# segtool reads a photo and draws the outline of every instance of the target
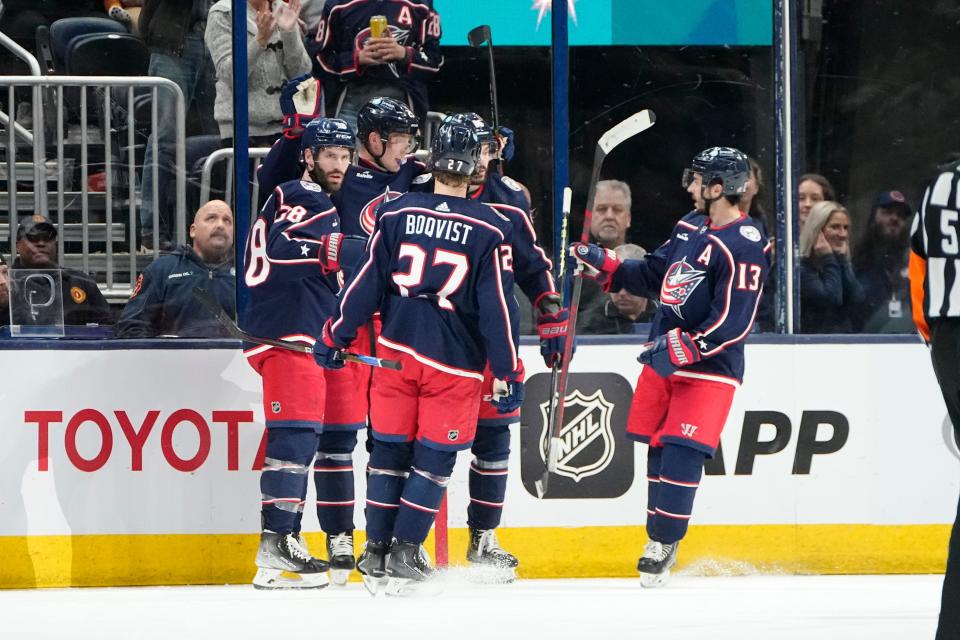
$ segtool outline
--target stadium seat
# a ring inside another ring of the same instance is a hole
[[[50,27],[48,36],[49,50],[51,58],[45,66],[49,73],[63,73],[68,72],[67,66],[68,54],[73,41],[78,38],[98,34],[128,34],[127,28],[116,21],[105,18],[77,17],[79,18],[66,18],[55,21]],[[38,31],[38,46],[42,46],[43,32],[45,28],[41,27]]]
[[[139,38],[130,34],[104,33],[96,33],[72,38],[65,53],[66,71],[69,75],[90,76],[144,76],[148,73],[150,54],[144,42]]]

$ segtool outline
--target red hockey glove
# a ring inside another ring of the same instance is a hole
[[[279,98],[283,121],[282,127],[284,136],[290,139],[296,138],[301,135],[306,124],[319,115],[322,98],[322,88],[319,81],[308,74],[303,74],[283,84]]]
[[[594,244],[572,243],[570,247],[570,255],[584,266],[584,275],[597,281],[603,288],[605,292],[609,291],[610,285],[614,274],[620,266],[621,261],[614,251]]]
[[[693,340],[690,334],[683,332],[678,328],[674,328],[663,335],[656,338],[650,347],[641,353],[637,359],[642,364],[649,365],[662,377],[666,377],[680,368],[700,361],[702,357],[700,350]]]
[[[344,367],[345,365],[341,349],[337,346],[333,340],[331,332],[332,320],[328,318],[323,327],[321,336],[317,338],[313,348],[313,355],[316,362],[320,367],[327,369],[339,369]]]
[[[493,398],[491,402],[500,414],[510,413],[521,407],[525,396],[524,385],[524,379],[525,373],[522,361],[516,370],[501,380],[496,378],[493,383]]]
[[[344,234],[340,233],[332,233],[321,237],[321,246],[318,255],[324,275],[340,270],[340,255],[343,242]]]
[[[540,342],[540,351],[547,367],[552,367],[555,362],[559,363],[563,356],[568,333],[569,317],[569,309],[561,307],[561,301],[559,295],[555,293],[547,293],[540,297],[536,306],[537,312],[536,324]]]

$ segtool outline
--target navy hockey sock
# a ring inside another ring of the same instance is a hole
[[[321,529],[326,533],[331,535],[350,531],[354,529],[353,516],[355,500],[354,489],[354,473],[352,453],[357,443],[357,432],[352,430],[322,432],[319,437],[317,454],[314,464],[314,478],[317,500],[317,514]]]
[[[470,466],[469,481],[470,502],[467,511],[467,523],[471,529],[493,529],[500,525],[507,484],[509,455],[510,451],[510,432],[508,424],[500,426],[479,426],[471,451],[475,456]]]
[[[658,490],[660,486],[660,473],[663,447],[649,447],[647,455],[647,483],[648,495],[646,513],[646,529],[648,538],[654,540],[658,539],[656,531],[656,510],[658,494]]]
[[[414,443],[414,464],[410,476],[405,483],[393,532],[395,538],[406,542],[421,543],[425,540],[430,529],[433,524],[456,460],[457,453],[453,451],[441,451],[432,449],[418,442]]]
[[[656,511],[656,540],[663,543],[673,543],[682,539],[686,534],[696,492],[701,480],[706,453],[682,445],[668,444],[663,447]]]
[[[260,476],[262,525],[264,529],[278,533],[298,532],[307,489],[309,466],[316,452],[317,444],[317,435],[314,429],[288,428],[273,428],[268,430],[263,469]]]
[[[378,441],[372,449],[368,471],[366,506],[366,526],[367,540],[388,543],[392,540],[394,524],[400,504],[400,497],[413,460],[413,443],[401,443]]]

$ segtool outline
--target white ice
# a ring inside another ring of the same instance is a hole
[[[840,640],[909,640],[933,638],[943,576],[776,576],[710,577],[676,576],[666,589],[646,590],[634,579],[521,580],[509,585],[474,585],[455,572],[446,578],[441,596],[406,598],[371,597],[360,584],[308,592],[264,592],[245,586],[110,588],[0,591],[0,638],[12,640],[46,638],[66,640],[221,638],[238,639],[310,638],[314,640],[483,638],[561,639],[641,638],[655,640]]]

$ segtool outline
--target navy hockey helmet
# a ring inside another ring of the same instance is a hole
[[[434,134],[431,151],[430,168],[436,170],[467,176],[472,175],[479,163],[481,142],[474,128],[461,122],[454,116],[448,116]]]
[[[682,182],[684,188],[688,187],[693,180],[693,174],[698,173],[703,177],[702,184],[706,186],[720,182],[723,186],[723,196],[740,196],[746,191],[746,184],[749,179],[751,171],[748,156],[735,148],[723,147],[712,147],[701,152],[694,157],[689,168],[685,169]]]
[[[356,137],[347,122],[341,119],[318,117],[310,121],[305,127],[301,139],[301,151],[308,149],[315,150],[322,147],[344,147],[352,150],[356,148]]]
[[[475,131],[481,144],[490,143],[499,144],[492,127],[483,120],[481,116],[473,112],[465,112],[452,114],[447,118],[470,127]]]
[[[391,133],[410,134],[417,140],[419,133],[419,123],[415,114],[407,105],[400,101],[389,97],[375,97],[361,107],[357,117],[358,136],[365,145],[371,132],[377,132],[383,139],[388,139]]]

